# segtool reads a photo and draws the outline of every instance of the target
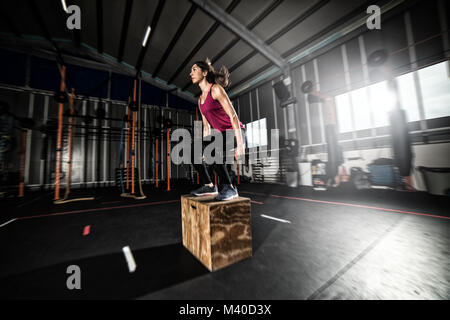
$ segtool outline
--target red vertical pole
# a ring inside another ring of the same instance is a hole
[[[135,113],[133,110],[132,115],[132,147],[131,156],[132,160],[131,167],[131,173],[132,177],[131,190],[132,188],[131,194],[134,194],[135,192]]]
[[[132,111],[132,163],[131,167],[132,173],[131,171],[132,177],[132,187],[131,185],[132,190],[131,194],[135,194],[135,111]],[[137,104],[136,103],[136,79],[134,80],[133,97],[133,105]]]
[[[57,141],[56,154],[56,158],[55,181],[55,193],[54,200],[59,200],[60,194],[60,170],[61,168],[62,138],[63,112],[63,103],[59,103],[58,122]],[[60,91],[65,91],[65,79],[66,67],[62,66],[61,74],[61,78]]]
[[[129,144],[130,128],[129,124],[130,120],[130,110],[128,107],[128,113],[127,118],[128,116],[127,127],[127,136],[126,155],[125,159],[126,163],[126,178],[127,176],[126,183],[126,188],[128,191],[129,187]],[[129,105],[131,101],[131,97],[129,97],[128,103]]]
[[[155,162],[156,169],[155,167],[156,179],[156,188],[158,188],[159,184],[159,150],[159,140],[160,139],[156,138],[156,148],[155,153],[156,157]]]
[[[170,129],[167,129],[167,191],[170,191]]]

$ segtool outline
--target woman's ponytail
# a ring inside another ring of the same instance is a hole
[[[215,83],[220,85],[224,88],[225,88],[229,87],[231,83],[229,79],[230,75],[229,71],[228,70],[225,66],[222,66],[219,71],[215,71],[214,67],[213,67],[209,58],[208,58],[204,61],[198,61],[194,63],[203,71],[207,71],[206,79],[208,83]]]

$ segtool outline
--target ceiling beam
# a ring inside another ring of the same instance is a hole
[[[175,35],[172,39],[169,45],[166,49],[160,60],[157,65],[157,66],[152,74],[152,77],[156,77],[159,73],[162,67],[166,61],[168,57],[172,51],[177,42],[186,28],[187,25],[191,19],[198,7],[193,4],[192,4],[188,12],[184,18]]]
[[[98,62],[103,63],[109,66],[110,70],[117,73],[128,75],[134,77],[136,76],[136,69],[118,62],[114,59],[90,49],[82,46],[79,50],[81,51],[80,53],[90,57]],[[177,87],[167,85],[167,84],[160,81],[152,78],[148,73],[142,72],[141,76],[142,80],[147,82],[157,87],[166,91],[174,89],[178,91],[174,94],[182,98],[195,103],[198,101],[188,93],[179,91]]]
[[[75,47],[72,42],[62,41],[60,45],[64,52],[69,52],[73,55],[66,54],[62,54],[64,61],[76,65],[104,71],[109,71],[132,77],[136,77],[136,71],[134,67],[117,62],[117,60],[107,55],[98,53],[98,51],[88,46]],[[13,34],[0,33],[0,48],[17,51],[27,54],[31,54],[40,57],[59,62],[54,53],[50,50],[54,49],[45,38],[25,35],[21,38],[14,37]],[[142,80],[165,91],[176,90],[172,94],[191,102],[196,103],[197,101],[190,92],[182,92],[178,88],[173,86],[169,86],[165,83],[159,80],[154,79],[147,73],[143,72],[141,76]]]
[[[342,28],[346,23],[361,14],[365,14],[368,5],[373,4],[381,0],[372,1],[374,0],[369,0],[363,4],[341,18],[306,40],[283,53],[282,57],[286,59],[291,55],[303,49],[307,46],[325,36],[332,31],[336,29]],[[239,87],[243,85],[265,71],[266,71],[273,65],[269,63],[260,68],[251,74],[242,79],[237,83],[233,85],[230,89],[230,96],[235,96],[245,89],[245,88],[241,90]]]
[[[304,21],[323,7],[331,0],[322,0],[315,4],[305,12],[298,17],[290,23],[284,27],[278,32],[269,38],[266,42],[267,45],[270,45],[280,38],[289,31]],[[256,50],[254,50],[240,60],[229,69],[230,73],[237,69],[254,56],[258,53]]]
[[[125,47],[128,31],[131,14],[133,4],[133,0],[128,0],[126,1],[125,12],[123,18],[122,24],[121,35],[118,54],[117,58],[118,62],[122,62],[123,60],[124,53]]]
[[[97,49],[99,53],[103,53],[103,0],[96,0],[96,7],[97,27]]]
[[[283,0],[276,0],[270,4],[260,15],[250,22],[247,26],[248,29],[251,30],[257,26],[257,25],[283,2]],[[228,43],[229,44],[216,55],[211,59],[211,63],[213,64],[217,61],[237,44],[240,40],[241,39],[237,37]],[[186,83],[186,85],[181,89],[184,91],[189,88],[192,84],[192,82],[190,81]]]
[[[202,38],[186,58],[180,65],[176,70],[174,74],[170,77],[168,82],[169,84],[173,82],[178,76],[195,55],[200,49],[208,40],[212,35],[218,28],[221,24],[219,22],[215,22],[213,25]],[[229,14],[234,10],[241,1],[242,0],[233,0],[230,5],[226,8],[225,13]]]
[[[51,35],[39,10],[39,8],[35,1],[36,0],[29,0],[28,3],[30,5],[32,13],[34,18],[38,24],[46,40],[50,43],[56,54],[57,60],[60,65],[64,65],[64,62],[62,57],[61,52],[55,41],[53,40]]]
[[[237,20],[226,12],[211,0],[189,0],[196,4],[199,8],[219,22],[226,28],[239,37],[265,57],[280,68],[285,69],[288,65],[286,61],[281,56],[281,55],[268,45],[260,38],[249,30]]]
[[[16,24],[14,22],[6,12],[8,11],[4,10],[3,4],[4,3],[0,2],[0,18],[4,21],[5,21],[7,26],[10,30],[15,36],[20,38],[22,36],[20,31]]]
[[[165,4],[165,0],[159,0],[155,13],[154,13],[150,27],[151,27],[151,31],[145,47],[142,47],[135,67],[138,72],[141,70],[145,56],[150,45],[154,32],[156,28]]]
[[[306,11],[275,34],[265,41],[267,45],[270,45],[280,38],[285,34],[315,13],[327,4],[331,0],[321,0]],[[254,50],[248,54],[240,60],[235,64],[229,68],[229,72],[231,73],[237,69],[257,54],[258,54],[258,50]],[[245,82],[254,77],[263,71],[266,70],[272,66],[272,63],[268,63],[240,81],[238,84]],[[286,57],[282,56],[283,60]],[[233,89],[236,85],[232,87]]]
[[[276,33],[267,40],[265,41],[269,44],[271,44],[280,38],[285,34],[304,21],[326,5],[331,1],[329,0],[321,0],[315,4],[306,11]]]
[[[75,47],[73,43],[64,41],[60,43],[61,48],[66,52],[70,52],[74,56],[67,54],[61,54],[65,62],[98,70],[109,71],[133,77],[136,77],[136,71],[133,67],[117,62],[117,60],[107,55],[98,53],[97,50],[87,46]],[[49,43],[47,39],[40,37],[23,35],[22,39],[15,37],[11,34],[0,33],[0,48],[27,53],[51,60],[56,60],[54,52],[50,51],[54,48]],[[193,103],[197,102],[190,92],[182,92],[178,88],[173,86],[169,86],[165,83],[159,80],[153,79],[148,73],[142,72],[142,80],[159,88],[165,91],[176,90],[173,94]]]

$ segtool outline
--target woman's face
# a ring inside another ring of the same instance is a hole
[[[191,69],[190,76],[193,83],[193,84],[197,84],[205,77],[207,73],[206,71],[202,72],[202,69],[195,64],[194,64]]]

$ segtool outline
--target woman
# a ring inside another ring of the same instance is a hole
[[[203,138],[211,135],[210,127],[220,132],[223,138],[223,155],[227,154],[234,147],[226,144],[226,134],[228,130],[233,130],[236,143],[234,154],[237,161],[244,155],[243,133],[241,132],[244,128],[237,115],[224,89],[229,85],[229,72],[224,66],[217,73],[213,68],[208,58],[206,61],[198,61],[192,66],[190,74],[193,83],[198,85],[202,92],[198,101],[198,105],[202,116],[203,126]],[[199,175],[201,180],[202,186],[190,193],[197,196],[212,195],[217,195],[215,200],[229,200],[238,197],[237,189],[233,186],[226,167],[225,158],[222,165],[216,163],[212,166],[220,178],[220,184],[224,186],[218,195],[217,187],[212,182],[205,164],[193,164]]]

